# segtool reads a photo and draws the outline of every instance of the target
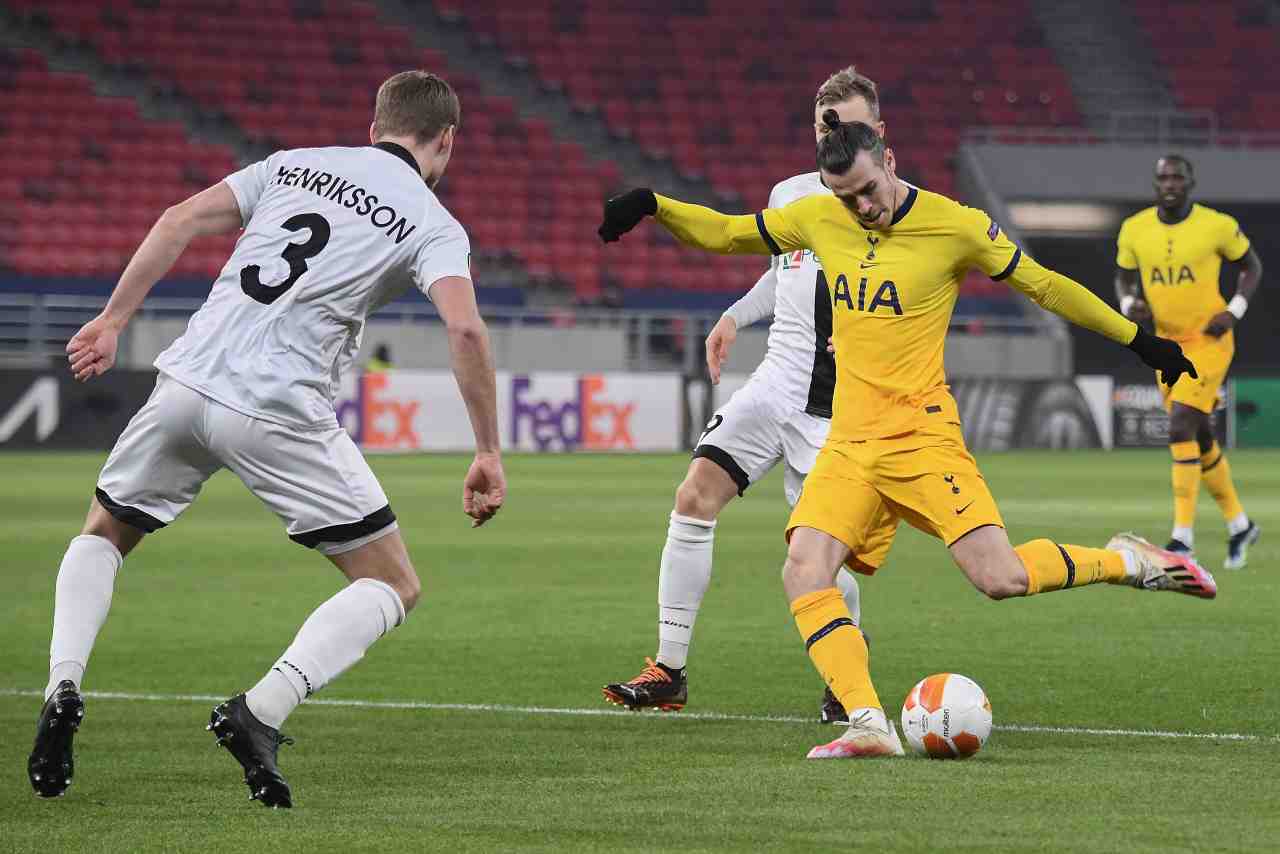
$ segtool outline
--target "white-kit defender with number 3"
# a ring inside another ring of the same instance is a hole
[[[114,366],[120,335],[152,289],[197,236],[244,232],[185,333],[155,360],[159,375],[152,396],[121,433],[101,473],[81,533],[71,540],[58,569],[48,683],[26,772],[37,795],[51,798],[65,795],[73,776],[73,738],[86,716],[81,686],[88,660],[111,606],[116,575],[145,536],[180,516],[212,474],[227,467],[284,521],[291,539],[321,552],[352,582],[315,608],[281,656],[254,686],[213,707],[207,728],[237,761],[251,799],[269,807],[292,807],[292,792],[276,761],[279,745],[293,742],[278,730],[297,705],[357,663],[377,640],[402,623],[420,598],[421,584],[384,492],[357,446],[337,422],[334,400],[342,373],[352,365],[369,313],[414,286],[434,303],[447,333],[451,365],[475,434],[476,454],[463,480],[461,510],[476,528],[496,516],[507,497],[497,422],[497,393],[492,353],[470,276],[468,236],[433,193],[451,158],[461,114],[459,99],[446,81],[422,69],[392,75],[377,90],[369,147],[299,149],[279,152],[164,210],[129,262],[102,312],[73,335],[66,348],[71,372],[79,382],[91,381]]]
[[[364,148],[334,147],[281,151],[226,178],[244,218],[243,232],[203,306],[192,317],[185,333],[155,359],[162,378],[149,402],[123,433],[99,480],[97,497],[113,514],[149,531],[169,523],[186,508],[210,474],[224,466],[232,470],[283,519],[293,540],[328,551],[346,549],[396,522],[382,489],[348,434],[339,426],[333,405],[338,383],[357,353],[367,315],[414,285],[428,295],[432,283],[449,276],[469,278],[469,243],[465,231],[424,183],[412,156],[397,144],[382,143]],[[200,417],[190,390],[248,419]],[[245,429],[253,420],[267,422],[258,429]]]

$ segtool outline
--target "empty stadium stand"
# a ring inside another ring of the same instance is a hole
[[[298,4],[282,0],[137,4],[119,0],[87,5],[75,0],[21,0],[47,17],[61,35],[88,45],[109,62],[147,76],[156,85],[169,85],[209,109],[223,111],[250,136],[283,147],[366,143],[374,89],[389,74],[410,66],[437,69],[457,87],[464,106],[459,148],[439,192],[467,228],[478,253],[514,256],[534,278],[563,281],[586,299],[610,282],[624,288],[663,287],[694,290],[740,289],[743,259],[702,259],[695,265],[660,234],[647,233],[604,252],[593,234],[602,200],[621,180],[611,163],[591,161],[577,144],[555,139],[545,121],[520,116],[512,100],[481,93],[471,81],[450,69],[444,56],[415,49],[406,30],[380,22],[369,3],[322,2]]]
[[[1258,0],[1219,0],[1213,3],[1137,0],[1133,6],[1155,53],[1164,65],[1178,105],[1185,109],[1208,109],[1216,112],[1219,128],[1244,131],[1280,131],[1280,68],[1274,60],[1280,48],[1280,29],[1275,22],[1277,14]]]
[[[811,94],[831,71],[856,62],[881,83],[890,138],[899,143],[905,174],[942,193],[953,189],[950,161],[963,128],[972,124],[1070,124],[1079,122],[1067,82],[1021,0],[1008,2],[945,0],[863,5],[855,14],[836,2],[768,0],[699,0],[683,3],[633,2],[625,6],[589,7],[553,0],[530,0],[517,6],[496,0],[437,0],[436,4],[530,63],[532,69],[551,85],[563,86],[583,109],[598,109],[614,129],[695,174],[707,176],[718,191],[757,201],[769,181],[811,168],[806,143],[812,132]]]
[[[620,137],[711,181],[717,190],[761,206],[773,181],[809,168],[810,92],[832,70],[856,59],[880,80],[891,141],[898,141],[902,175],[945,193],[954,189],[950,159],[966,124],[1069,124],[1079,121],[1064,75],[1020,1],[916,0],[849,16],[833,1],[689,0],[658,16],[654,2],[599,6],[543,0],[509,4],[493,0],[438,0],[435,5],[495,42],[549,86],[562,86],[582,109],[599,111]],[[463,131],[441,195],[470,231],[477,255],[513,258],[535,279],[567,285],[583,300],[655,288],[697,294],[740,292],[764,267],[760,259],[718,258],[682,249],[657,229],[643,229],[621,244],[601,247],[594,235],[601,199],[624,182],[615,166],[593,157],[511,99],[482,89],[437,52],[417,49],[409,32],[382,19],[374,3],[331,0],[187,0],[159,3],[137,0],[6,0],[9,6],[46,22],[60,38],[232,121],[251,139],[281,147],[365,143],[373,90],[388,74],[406,67],[436,68],[456,85],[463,102]],[[160,209],[235,168],[230,151],[190,140],[176,127],[146,121],[125,100],[97,98],[86,79],[51,73],[24,51],[0,84],[8,111],[5,134],[21,133],[41,154],[31,168],[7,170],[0,194],[23,205],[55,205],[77,235],[56,241],[29,225],[3,238],[4,263],[21,273],[115,273]],[[229,242],[192,252],[180,273],[215,272]],[[965,295],[999,302],[1007,291],[972,280]],[[73,120],[102,131],[87,142],[67,131]],[[780,43],[803,63],[776,61]]]
[[[229,149],[194,141],[178,126],[144,119],[130,99],[98,97],[84,75],[51,72],[40,55],[30,50],[0,51],[0,263],[19,274],[65,276],[117,276],[159,213],[166,207],[205,187],[237,167]],[[180,259],[175,275],[202,274],[219,268],[234,242],[233,237],[200,240]]]

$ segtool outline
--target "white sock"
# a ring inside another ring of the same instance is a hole
[[[836,583],[843,597],[855,625],[860,626],[860,593],[859,586],[855,577],[850,571],[843,567],[837,572]]]
[[[322,604],[306,620],[292,643],[267,674],[247,693],[246,700],[250,710],[258,720],[277,730],[298,704],[360,660],[373,643],[405,619],[405,611],[401,599],[391,586],[381,581],[365,578],[357,580]]]
[[[65,553],[58,573],[55,590],[55,609],[50,654],[50,674],[44,697],[48,699],[62,680],[70,680],[79,688],[96,638],[107,617],[111,602],[115,577],[122,564],[122,556],[114,544],[104,538],[93,535],[81,535],[72,539]]]
[[[1133,552],[1127,548],[1119,550],[1119,554],[1121,555],[1124,562],[1126,579],[1132,581],[1138,577],[1138,564],[1137,559]]]
[[[1233,536],[1247,530],[1249,526],[1249,520],[1246,514],[1242,512],[1238,515],[1227,522],[1228,533]]]
[[[1171,539],[1177,539],[1189,547],[1194,547],[1194,532],[1192,528],[1188,527],[1174,527],[1171,534]]]
[[[710,582],[715,522],[695,519],[672,512],[668,535],[661,557],[658,598],[659,602],[659,642],[657,660],[670,668],[680,669],[685,666],[694,625],[700,605]]]

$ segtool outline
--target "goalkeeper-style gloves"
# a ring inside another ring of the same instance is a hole
[[[646,188],[637,188],[609,199],[604,203],[604,218],[597,232],[604,243],[618,241],[621,235],[630,231],[646,216],[654,215],[657,211],[657,201],[653,192]]]
[[[1136,336],[1127,346],[1137,354],[1147,366],[1159,372],[1161,382],[1170,387],[1175,384],[1184,372],[1194,379],[1199,378],[1195,367],[1186,357],[1178,343],[1171,340],[1151,335],[1139,327]]]

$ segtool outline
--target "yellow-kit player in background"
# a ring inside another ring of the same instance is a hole
[[[810,659],[848,712],[850,725],[843,737],[809,752],[811,758],[901,755],[902,747],[871,682],[866,645],[833,581],[839,568],[878,534],[879,523],[896,527],[900,518],[945,542],[959,567],[979,590],[996,600],[1104,582],[1213,598],[1215,580],[1188,557],[1170,554],[1132,535],[1118,535],[1103,550],[1037,539],[1012,548],[993,498],[963,440],[956,404],[946,384],[943,365],[945,338],[962,279],[973,266],[1006,281],[1045,308],[1130,347],[1169,384],[1193,369],[1176,343],[1147,334],[1080,285],[1039,265],[1016,247],[984,213],[901,181],[895,174],[893,153],[871,126],[841,122],[833,110],[822,117],[831,129],[817,148],[820,176],[835,195],[816,195],[753,215],[731,216],[636,189],[608,201],[599,234],[608,243],[651,215],[685,244],[723,253],[777,254],[808,248],[820,257],[831,291],[837,377],[831,430],[786,528],[789,542],[782,583]]]
[[[1116,286],[1122,313],[1139,323],[1153,319],[1157,334],[1179,342],[1198,370],[1199,378],[1183,377],[1170,389],[1161,387],[1170,417],[1174,519],[1168,550],[1190,555],[1193,549],[1196,502],[1202,479],[1223,513],[1229,533],[1224,569],[1240,569],[1246,564],[1247,550],[1260,536],[1260,528],[1249,519],[1237,495],[1227,460],[1213,434],[1211,415],[1234,354],[1234,330],[1260,283],[1263,265],[1234,218],[1189,200],[1195,181],[1191,162],[1175,153],[1157,160],[1154,182],[1157,203],[1124,220],[1118,238]],[[1235,294],[1229,303],[1220,295],[1219,276],[1223,259],[1240,265]]]

